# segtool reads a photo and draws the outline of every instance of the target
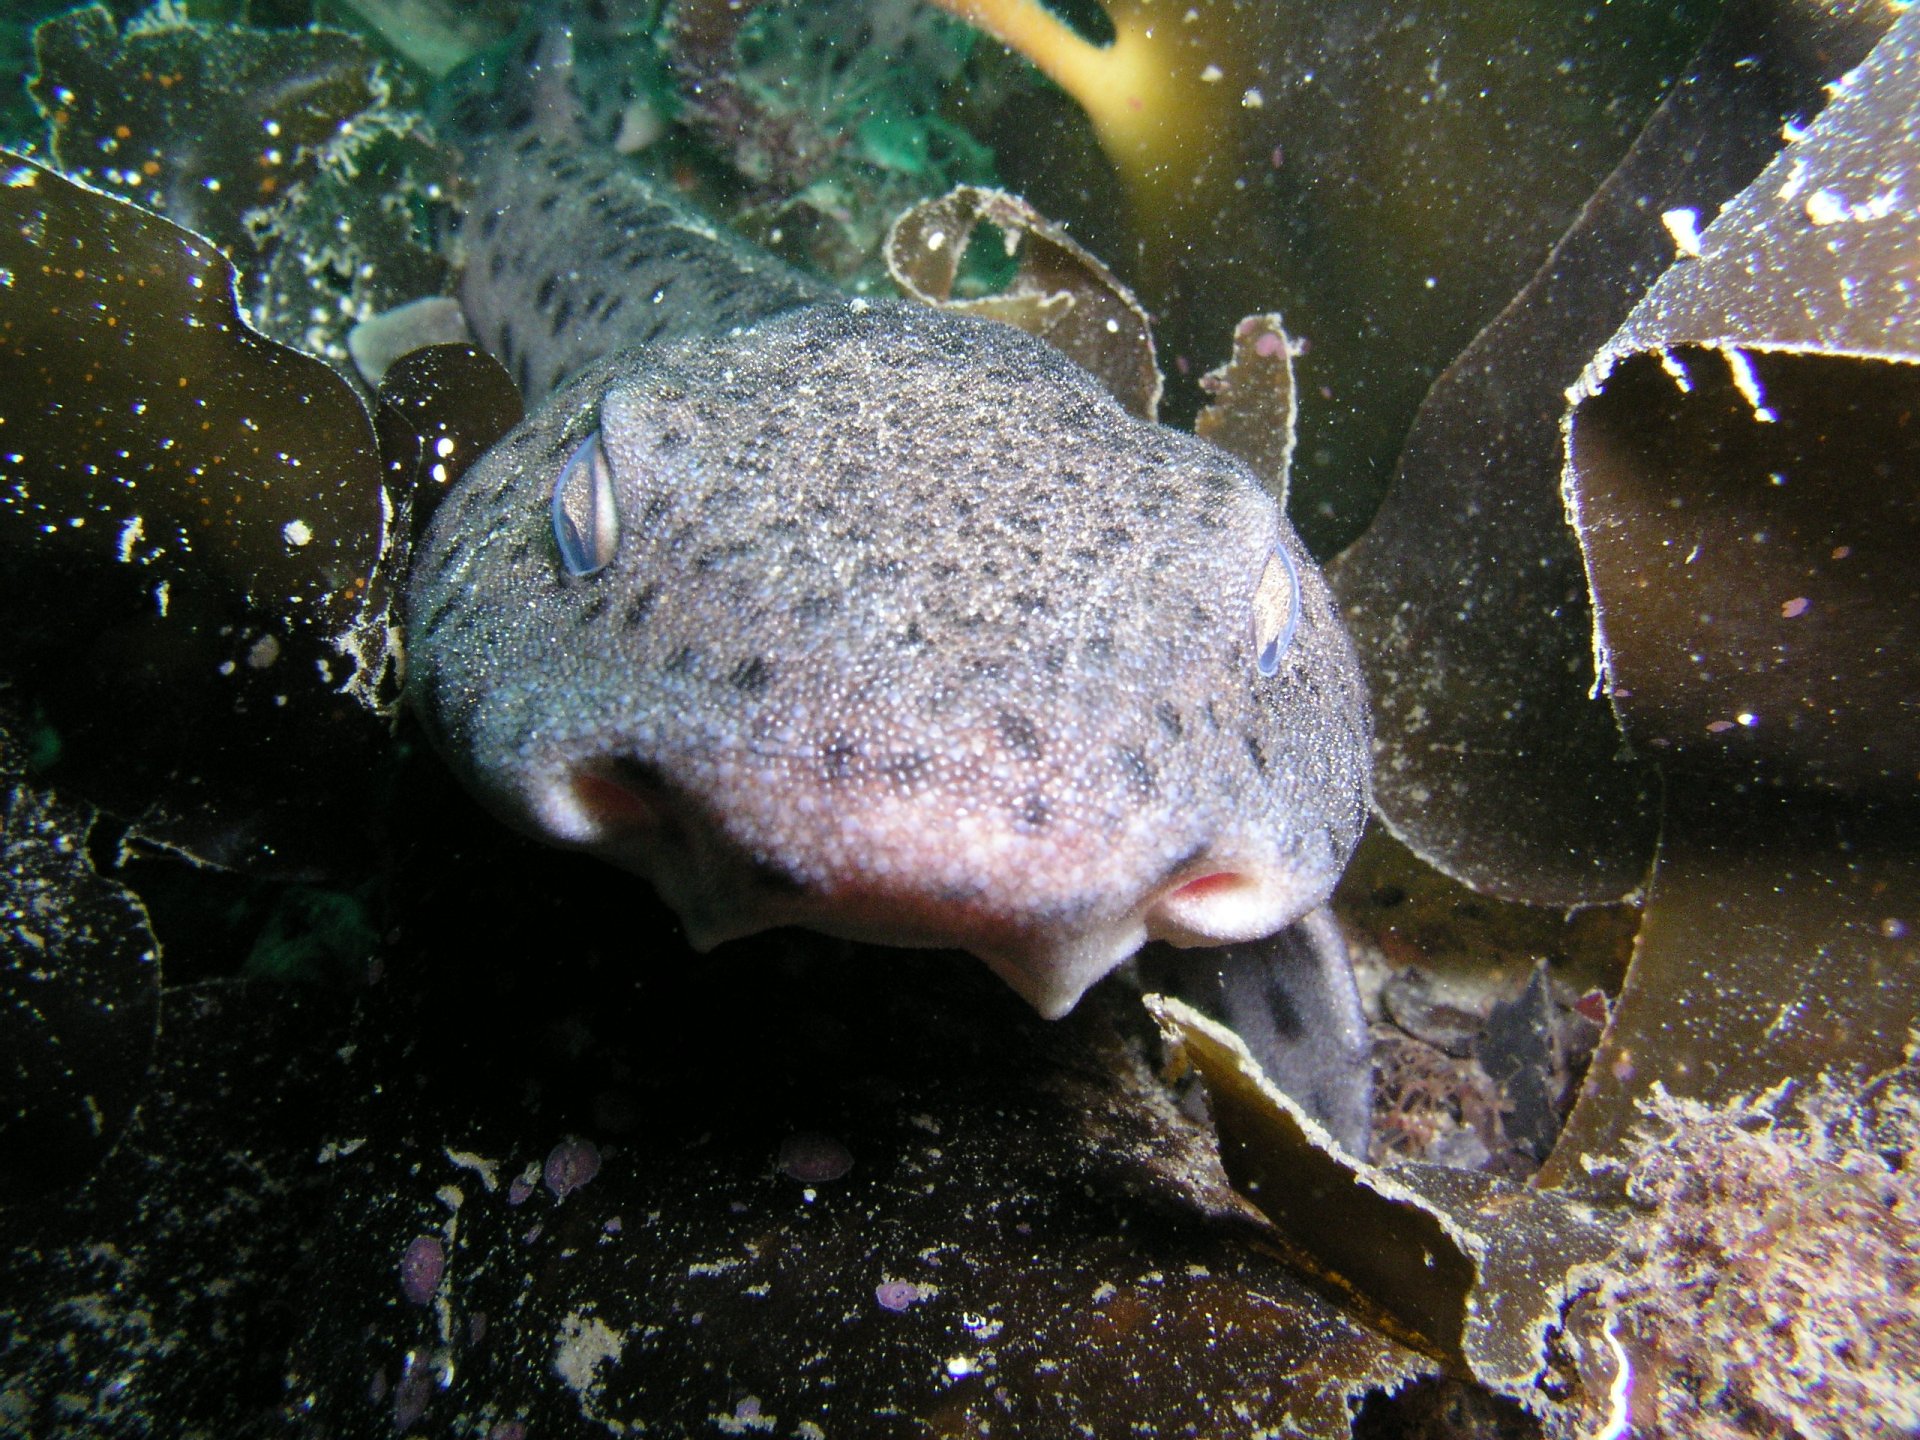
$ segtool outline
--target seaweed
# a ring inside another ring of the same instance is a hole
[[[889,231],[883,253],[891,275],[906,294],[924,303],[1003,321],[1046,339],[1092,373],[1134,413],[1150,419],[1156,414],[1162,386],[1149,319],[1137,299],[1101,262],[1020,199],[999,191],[964,185],[935,200],[923,202],[899,214]],[[1005,260],[1017,263],[1008,283],[991,293],[955,295],[974,244],[991,245],[990,236],[999,239]]]

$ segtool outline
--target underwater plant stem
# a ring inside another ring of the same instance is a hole
[[[1222,45],[1215,57],[1203,27],[1179,33],[1148,4],[1108,3],[1106,7],[1116,32],[1113,42],[1103,46],[1088,41],[1036,0],[934,0],[939,5],[1025,56],[1083,107],[1105,151],[1124,176],[1137,210],[1150,214],[1182,209],[1190,202],[1203,159],[1232,122],[1227,107],[1238,89],[1228,82],[1230,47]]]

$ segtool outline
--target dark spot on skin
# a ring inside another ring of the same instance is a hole
[[[730,683],[743,694],[754,694],[765,690],[772,681],[775,667],[763,657],[755,656],[742,662],[734,668],[729,677]]]
[[[563,297],[554,314],[551,333],[556,338],[561,335],[572,318],[574,310],[574,304],[571,297]]]
[[[840,603],[836,597],[829,595],[815,594],[804,597],[795,604],[792,612],[795,618],[806,621],[817,621],[825,618],[836,612]]]
[[[496,235],[502,218],[502,213],[497,209],[488,212],[482,219],[480,225],[480,231],[483,239],[490,240]]]
[[[1028,717],[1016,711],[1002,710],[997,715],[996,722],[1004,743],[1011,752],[1027,760],[1039,760],[1044,748],[1041,735]]]
[[[541,197],[536,206],[540,214],[551,214],[557,207],[560,201],[560,196],[556,191]],[[563,174],[560,178],[567,178]]]
[[[662,665],[662,672],[669,675],[679,675],[690,671],[697,657],[697,651],[691,646],[683,645],[672,653]]]
[[[539,286],[536,292],[536,306],[544,310],[552,300],[557,288],[558,276],[548,276]]]
[[[488,263],[488,272],[491,280],[499,280],[505,268],[506,258],[504,252],[496,251],[490,256]]]
[[[669,428],[659,434],[655,442],[656,448],[662,451],[671,451],[677,449],[685,443],[685,436],[680,430]]]
[[[1115,758],[1130,790],[1140,799],[1153,799],[1157,794],[1157,782],[1153,769],[1145,757],[1135,750],[1125,748],[1115,751]]]
[[[1256,770],[1263,774],[1267,773],[1268,761],[1261,743],[1257,736],[1247,732],[1243,737],[1249,756]]]
[[[439,603],[428,615],[421,626],[423,633],[433,634],[456,607],[458,600],[458,595],[450,595]]]
[[[910,623],[896,638],[896,644],[902,648],[920,648],[928,643],[918,621]]]
[[[1163,484],[1159,484],[1151,487],[1136,503],[1135,509],[1144,517],[1150,519],[1161,519],[1172,509],[1177,499],[1177,493],[1173,487]]]
[[[1156,703],[1154,709],[1155,717],[1171,738],[1178,739],[1184,735],[1184,723],[1177,708],[1169,702],[1164,700]]]
[[[1125,528],[1116,526],[1103,529],[1100,535],[1101,544],[1114,548],[1127,548],[1133,544],[1133,534]]]
[[[1051,823],[1051,805],[1045,794],[1037,790],[1024,793],[1016,802],[1015,811],[1016,819],[1021,825],[1033,829],[1042,829]]]
[[[827,740],[821,747],[822,771],[828,778],[842,779],[850,774],[861,753],[857,744],[839,737]]]
[[[603,590],[590,601],[579,613],[577,623],[582,626],[588,625],[599,619],[608,609],[611,597]]]
[[[1035,614],[1046,611],[1049,607],[1045,597],[1034,592],[1020,591],[1013,594],[1010,599],[1015,607],[1026,613]]]
[[[751,554],[753,546],[748,542],[738,541],[723,545],[707,547],[696,554],[693,559],[694,568],[703,571],[715,569],[730,561]]]
[[[524,395],[532,390],[532,373],[529,357],[523,354],[519,356],[512,368],[519,388]]]
[[[639,626],[653,608],[658,598],[659,586],[650,584],[640,590],[629,603],[623,615],[623,623],[626,628],[633,628]]]

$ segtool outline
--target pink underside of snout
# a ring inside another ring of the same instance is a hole
[[[594,767],[562,771],[534,807],[547,834],[650,878],[686,921],[690,940],[700,949],[781,925],[797,925],[868,943],[964,949],[980,957],[1044,1016],[1066,1014],[1088,988],[1151,938],[1187,947],[1256,939],[1290,922],[1324,897],[1305,894],[1283,867],[1248,855],[1244,843],[1204,850],[1171,875],[1151,814],[1094,827],[1061,823],[1026,830],[1005,821],[1002,807],[982,808],[962,796],[900,794],[876,787],[838,791],[769,784],[763,773],[721,765],[705,775],[706,804],[641,791]],[[755,883],[757,856],[792,883]]]

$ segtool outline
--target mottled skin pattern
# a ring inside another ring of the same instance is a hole
[[[1050,1015],[1153,935],[1189,945],[1266,936],[1323,901],[1357,840],[1367,800],[1368,719],[1358,668],[1317,570],[1252,474],[1206,442],[1132,418],[1058,352],[1014,329],[909,305],[846,300],[715,234],[621,170],[529,141],[484,167],[465,230],[468,314],[534,394],[591,359],[473,468],[440,508],[417,559],[408,602],[409,693],[438,745],[471,786],[512,824],[647,874],[702,946],[788,922],[860,939],[971,949]],[[548,513],[556,475],[597,428],[613,475],[620,538],[610,564],[584,579],[565,573]],[[1299,629],[1271,678],[1257,673],[1253,595],[1277,545],[1286,547],[1301,580]]]

